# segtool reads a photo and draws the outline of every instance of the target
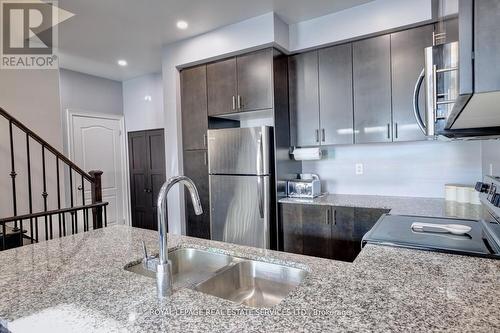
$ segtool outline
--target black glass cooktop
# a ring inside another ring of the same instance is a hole
[[[378,244],[452,253],[486,257],[500,259],[499,244],[495,244],[495,237],[489,237],[490,233],[495,230],[500,231],[497,223],[493,222],[443,218],[439,218],[415,216],[402,216],[386,214],[382,216],[374,226],[363,238],[363,245],[367,243]],[[435,225],[443,225],[456,224],[470,227],[470,231],[463,234],[454,234],[447,232],[419,231],[412,229],[413,223],[429,223]],[[486,227],[485,224],[495,224],[490,227]]]

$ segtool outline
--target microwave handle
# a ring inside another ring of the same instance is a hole
[[[427,129],[421,116],[419,106],[419,97],[420,91],[425,75],[425,69],[422,69],[422,70],[416,82],[414,90],[413,101],[413,109],[416,120],[419,127],[426,136],[427,134]]]

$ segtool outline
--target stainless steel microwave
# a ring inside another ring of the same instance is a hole
[[[500,23],[500,2],[496,0],[459,0],[458,25],[458,41],[441,44],[435,41],[435,45],[424,50],[425,66],[416,83],[413,97],[414,112],[418,125],[428,137],[443,136],[454,138],[469,137],[500,136]],[[425,105],[419,105],[419,93],[425,88]]]

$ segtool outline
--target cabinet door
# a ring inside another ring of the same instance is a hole
[[[346,44],[323,49],[319,51],[319,87],[320,109],[321,144],[331,145],[332,144],[352,144],[354,141],[353,126],[352,69],[352,44]]]
[[[183,149],[187,150],[196,149],[206,149],[207,138],[206,138],[208,126],[207,106],[206,65],[196,67],[187,69],[181,71],[181,103],[182,125]]]
[[[390,53],[390,35],[385,35],[379,37],[371,38],[353,43],[353,65],[354,107],[355,139],[356,143],[388,142],[392,141],[391,128],[391,96]]]
[[[474,2],[475,34],[475,58],[474,62],[475,68],[475,92],[487,92],[500,90],[500,66],[499,62],[500,46],[500,26],[499,22],[500,16],[500,4],[498,0],[483,0]]]
[[[360,252],[361,248],[361,237],[358,241],[354,231],[358,222],[355,218],[355,209],[351,207],[332,207],[333,216],[332,231],[332,259],[352,262]]]
[[[331,258],[332,249],[331,246],[331,207],[327,206],[292,204],[282,204],[282,223],[283,231],[284,251],[326,258]]]
[[[237,67],[238,95],[237,108],[241,111],[249,111],[254,110],[269,109],[273,108],[273,85],[272,81],[273,59],[273,49],[266,49],[237,57]]]
[[[391,56],[392,78],[392,99],[393,121],[393,133],[394,141],[407,141],[424,140],[425,136],[417,124],[413,109],[413,95],[416,82],[424,66],[424,48],[432,45],[432,41],[433,25],[420,27],[391,34]],[[424,117],[425,111],[425,90],[421,89],[419,98],[420,100],[419,104],[422,117]]]
[[[189,236],[201,238],[210,239],[210,218],[209,195],[209,187],[207,150],[200,150],[196,151],[184,151],[184,175],[192,179],[198,190],[203,210],[203,215],[195,215],[193,205],[188,191],[185,191],[186,228],[187,234]]]
[[[291,135],[291,144],[295,146],[306,146],[319,145],[319,107],[318,66],[318,51],[311,52],[300,54],[290,57],[289,62],[289,99],[290,113]]]
[[[228,59],[209,64],[207,64],[207,84],[208,106],[208,115],[212,116],[237,112],[236,111],[237,81],[236,70],[236,58],[230,58]]]

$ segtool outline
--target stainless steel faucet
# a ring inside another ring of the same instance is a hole
[[[168,259],[167,234],[167,221],[166,216],[167,212],[166,205],[167,194],[174,185],[178,183],[182,183],[186,186],[190,193],[196,215],[201,215],[203,211],[197,189],[193,181],[189,178],[185,176],[176,176],[169,179],[163,185],[160,190],[157,201],[157,213],[159,237],[159,256],[157,268],[157,283],[158,295],[161,297],[165,297],[172,294],[172,280],[171,265]]]

